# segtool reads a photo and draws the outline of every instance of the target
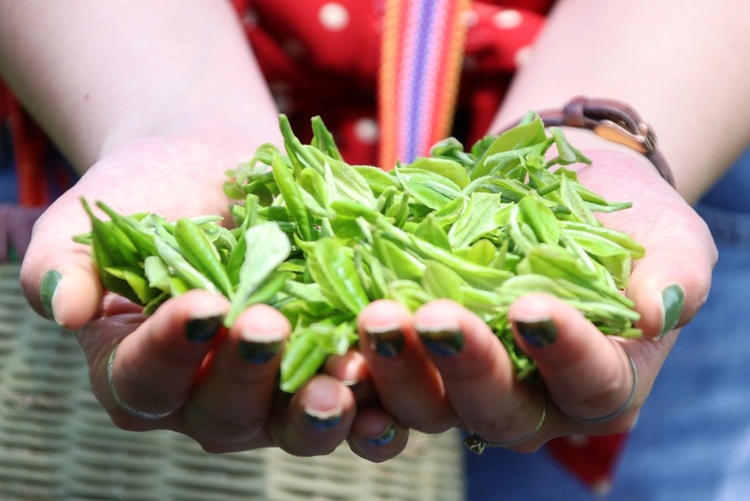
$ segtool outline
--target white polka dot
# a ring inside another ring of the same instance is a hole
[[[516,28],[522,24],[523,17],[517,10],[511,9],[504,9],[495,14],[492,19],[494,24],[497,28],[507,30]]]
[[[578,447],[582,447],[587,444],[589,440],[587,436],[583,435],[571,435],[567,437],[567,441],[573,446]]]
[[[468,10],[463,13],[463,20],[466,26],[469,27],[475,26],[479,22],[479,17],[477,13],[472,10]]]
[[[372,144],[377,140],[379,133],[378,125],[374,119],[368,118],[362,118],[357,120],[354,126],[354,134],[357,139],[363,143]]]
[[[514,61],[517,67],[520,67],[529,62],[532,56],[532,46],[525,46],[520,48],[516,52],[514,56]]]
[[[330,2],[323,5],[319,11],[318,15],[318,19],[322,26],[331,31],[341,31],[349,24],[349,13],[343,5],[335,2]]]

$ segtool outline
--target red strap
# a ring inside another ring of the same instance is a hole
[[[410,163],[418,156],[426,156],[433,144],[449,135],[456,102],[461,63],[465,46],[466,22],[465,14],[470,10],[470,0],[386,0],[383,33],[381,39],[381,51],[378,98],[380,129],[380,166],[386,170],[393,168],[397,161]]]

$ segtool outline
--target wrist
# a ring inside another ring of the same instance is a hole
[[[637,112],[626,104],[618,101],[606,99],[592,99],[584,97],[576,97],[568,102],[562,109],[540,111],[536,112],[546,127],[563,127],[588,131],[609,143],[608,148],[613,150],[616,145],[623,146],[632,152],[636,152],[646,158],[661,177],[675,189],[675,183],[673,174],[666,160],[658,149],[656,135],[649,125],[641,119]],[[582,138],[576,133],[573,142],[579,150],[594,139],[588,133],[580,144],[574,141]],[[571,137],[569,129],[567,136]],[[601,146],[603,142],[596,141]]]

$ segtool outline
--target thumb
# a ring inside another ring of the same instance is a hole
[[[663,230],[659,237],[646,243],[646,254],[636,265],[632,274],[628,295],[636,304],[636,310],[642,315],[638,325],[644,332],[644,337],[651,339],[659,339],[675,328],[685,325],[693,318],[704,303],[709,293],[713,268],[718,258],[718,254],[709,230],[697,215],[691,221],[690,231],[686,233],[684,227],[677,225],[670,230]]]
[[[48,318],[69,329],[79,329],[96,314],[102,297],[102,288],[97,271],[86,246],[73,241],[74,236],[90,231],[90,225],[74,188],[62,195],[41,215],[34,225],[32,237],[22,263],[20,281],[22,289],[27,301],[39,314]]]

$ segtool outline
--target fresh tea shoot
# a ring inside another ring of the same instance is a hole
[[[224,322],[229,327],[243,310],[256,303],[269,304],[286,316],[294,327],[281,361],[281,389],[293,393],[319,370],[328,356],[344,353],[358,342],[355,318],[372,301],[385,298],[398,301],[412,310],[436,298],[450,298],[476,313],[492,328],[509,353],[519,378],[529,378],[536,370],[532,360],[515,344],[506,315],[510,304],[521,295],[537,291],[553,295],[580,310],[603,334],[637,338],[641,333],[633,324],[640,318],[625,295],[633,261],[644,255],[644,248],[626,234],[604,227],[593,214],[627,209],[630,203],[611,203],[580,185],[574,172],[565,165],[591,162],[556,129],[546,129],[539,117],[531,112],[522,124],[497,136],[487,136],[467,151],[454,137],[434,145],[430,155],[385,171],[373,166],[349,164],[342,158],[331,134],[317,116],[311,123],[314,135],[310,144],[301,144],[283,115],[279,118],[285,149],[268,144],[259,147],[249,161],[228,172],[224,191],[234,202],[230,205],[231,222],[212,215],[169,221],[156,214],[119,215],[102,202],[95,203],[109,218],[100,220],[86,200],[81,200],[92,224],[92,231],[75,239],[88,244],[105,288],[143,306],[145,315],[153,313],[162,303],[191,289],[204,289],[227,296],[232,306]],[[547,161],[547,152],[554,146],[557,156]]]

